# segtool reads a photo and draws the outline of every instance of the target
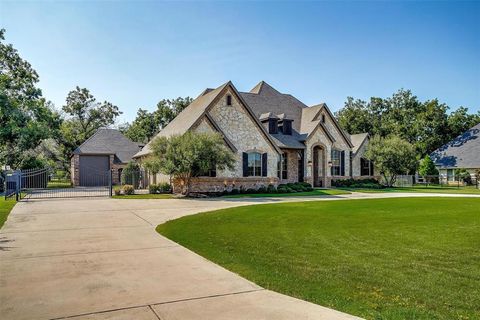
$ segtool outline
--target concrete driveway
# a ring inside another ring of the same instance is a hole
[[[281,201],[296,201],[319,200],[319,198],[300,198],[208,200],[134,200],[101,198],[87,199],[34,200],[17,203],[0,233],[0,319],[121,319],[148,320],[193,319],[197,320],[238,319],[356,319],[346,314],[266,290],[216,265],[156,233],[155,226],[168,220],[204,211],[257,203],[269,203]],[[409,194],[358,194],[324,197],[320,200],[342,200],[363,198],[458,196],[463,195]]]
[[[300,300],[266,290],[216,265],[156,233],[154,229],[159,223],[182,216],[199,212],[266,201],[170,200],[125,200],[105,199],[74,199],[25,201],[17,204],[0,234],[0,319],[7,319],[158,319],[333,319],[355,319],[355,317]]]

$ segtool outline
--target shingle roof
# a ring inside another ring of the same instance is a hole
[[[115,155],[118,162],[125,163],[129,162],[132,158],[140,149],[140,147],[138,143],[133,142],[116,129],[100,128],[88,139],[81,145],[74,150],[73,154],[87,155],[88,154],[96,154]]]
[[[350,141],[351,141],[353,145],[352,152],[355,153],[357,152],[369,135],[367,134],[369,133],[362,133],[358,134],[350,135]]]
[[[218,94],[230,83],[228,82],[215,89],[207,89],[199,96],[194,100],[164,128],[154,137],[162,137],[160,136],[168,137],[174,135],[181,135],[191,128]],[[135,158],[149,154],[151,151],[150,146],[152,139],[142,150],[134,155]]]
[[[299,132],[303,108],[307,108],[307,106],[290,94],[284,94],[279,92],[262,80],[261,82],[254,87],[250,92],[240,92],[240,94],[258,118],[263,114],[271,112],[276,115],[284,113],[287,119],[293,120],[292,127]]]
[[[450,168],[480,168],[480,123],[435,151],[430,155],[436,166]]]

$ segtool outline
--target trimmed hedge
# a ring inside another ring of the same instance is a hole
[[[332,181],[332,186],[338,187],[355,188],[363,188],[380,189],[384,186],[380,184],[379,181],[373,178],[361,179],[358,180],[350,178],[348,179],[341,179]]]
[[[257,189],[250,188],[246,189],[242,187],[238,188],[240,189],[235,188],[230,191],[223,191],[223,195],[249,194],[261,194],[259,193],[265,194],[272,193],[270,194],[281,193],[288,193],[305,192],[314,191],[313,187],[308,183],[304,182],[297,183],[280,184],[276,188],[272,183],[267,186],[261,186]]]

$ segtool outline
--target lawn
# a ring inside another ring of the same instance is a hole
[[[53,189],[62,188],[72,188],[71,181],[69,180],[53,179],[49,181],[47,185],[47,188],[55,188]]]
[[[112,198],[119,199],[171,199],[176,198],[171,194],[134,194],[132,195],[113,195]]]
[[[369,319],[480,319],[480,199],[464,198],[397,198],[383,199],[329,201],[259,205],[227,209],[180,218],[158,226],[158,232],[188,248],[266,288]]]
[[[0,198],[0,228],[1,228],[7,219],[8,216],[13,207],[15,206],[16,202],[14,198],[9,198],[7,201],[2,195]]]
[[[415,186],[411,187],[399,187],[379,189],[361,188],[339,188],[340,190],[356,192],[369,193],[388,192],[386,193],[395,192],[399,192],[422,193],[436,193],[459,194],[480,194],[480,189],[473,186],[462,187],[446,186],[441,187],[439,186]]]
[[[273,197],[287,197],[310,196],[334,195],[349,194],[351,193],[345,190],[335,189],[315,189],[309,192],[285,193],[263,193],[251,194],[247,194],[227,195],[222,197],[227,198],[252,198]]]

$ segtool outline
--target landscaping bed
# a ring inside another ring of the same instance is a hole
[[[381,199],[287,203],[238,207],[184,217],[158,226],[156,231],[176,242],[266,288],[369,319],[476,319],[480,317],[480,252],[478,248],[480,241],[480,199],[466,198],[397,198]]]

